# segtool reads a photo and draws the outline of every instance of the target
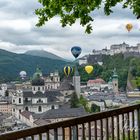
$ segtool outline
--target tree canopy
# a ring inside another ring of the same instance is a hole
[[[45,24],[45,22],[56,16],[60,16],[60,22],[63,28],[64,27],[67,25],[71,25],[70,26],[75,23],[78,18],[80,21],[80,25],[84,27],[86,27],[85,32],[87,33],[91,33],[92,29],[91,22],[94,20],[92,16],[91,12],[101,8],[101,6],[103,6],[105,15],[110,15],[113,11],[112,12],[112,7],[116,6],[118,3],[122,3],[122,8],[128,8],[132,9],[134,15],[138,18],[140,18],[140,1],[138,0],[38,0],[42,5],[43,6],[35,11],[35,12],[39,19],[37,25],[37,26],[41,26]]]

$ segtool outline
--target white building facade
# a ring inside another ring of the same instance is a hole
[[[59,98],[61,98],[61,93],[60,93],[57,91],[50,91],[46,89],[45,85],[45,81],[41,76],[39,73],[35,73],[33,77],[33,79],[31,83],[31,89],[20,90],[16,90],[12,97],[12,114],[18,118],[19,118],[21,112],[25,110],[28,111],[36,113],[40,113],[45,112],[51,109],[57,109],[59,108],[59,104],[60,102]]]

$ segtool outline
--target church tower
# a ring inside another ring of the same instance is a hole
[[[80,85],[80,77],[79,73],[77,69],[77,67],[75,67],[75,72],[73,78],[73,83],[75,90],[76,93],[78,98],[80,97],[81,88]]]
[[[36,71],[33,76],[32,83],[31,81],[32,87],[32,91],[34,94],[39,91],[40,92],[44,93],[45,91],[45,83],[43,78],[42,77],[42,73],[40,69],[38,68],[37,67]]]
[[[116,72],[116,69],[114,69],[113,72],[112,80],[113,90],[116,95],[118,95],[119,91],[118,90],[118,76]]]

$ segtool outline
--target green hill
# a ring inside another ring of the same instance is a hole
[[[81,80],[82,82],[86,82],[87,80],[92,79],[99,77],[103,78],[107,83],[112,75],[114,67],[115,68],[116,68],[119,78],[119,88],[123,90],[128,89],[140,88],[140,59],[135,57],[131,57],[125,58],[123,54],[116,54],[118,55],[111,56],[103,55],[100,59],[103,63],[103,65],[99,65],[93,61],[95,58],[94,56],[90,55],[90,60],[88,60],[88,63],[94,66],[94,71],[93,73],[89,75],[85,72],[84,67],[85,66],[79,66],[79,72],[81,76]],[[17,54],[9,52],[4,50],[0,50],[0,82],[15,80],[19,78],[19,72],[23,70],[27,72],[28,77],[31,77],[35,71],[37,66],[39,66],[44,74],[48,74],[53,71],[57,69],[58,71],[59,69],[62,74],[62,71],[63,67],[68,63],[66,61],[53,59],[42,57],[35,56],[24,54]]]
[[[68,61],[66,60],[65,59],[54,54],[43,50],[30,50],[26,52],[25,53],[25,54],[35,56],[43,57],[57,60]]]
[[[23,54],[17,54],[9,52],[4,50],[0,50],[0,82],[4,82],[8,81],[15,80],[19,77],[19,72],[23,70],[27,72],[27,74],[29,77],[32,76],[35,71],[37,66],[39,66],[44,74],[48,74],[48,73],[52,72],[57,69],[58,70],[62,70],[63,66],[67,63],[66,62],[62,60],[58,60],[46,58],[34,56]]]
[[[94,72],[93,73],[89,75],[85,72],[84,67],[85,66],[80,66],[79,69],[82,81],[85,82],[89,79],[93,79],[98,77],[102,78],[107,82],[108,82],[110,77],[111,77],[113,73],[113,69],[116,68],[118,76],[119,83],[119,87],[121,90],[125,90],[127,85],[128,71],[129,71],[130,63],[136,57],[129,57],[125,58],[123,54],[117,54],[112,56],[108,55],[96,56],[96,61],[95,60],[95,56],[93,55],[89,55],[88,62],[91,66],[92,64],[94,68]],[[100,62],[102,61],[103,63],[103,65],[99,65],[96,63],[98,61],[98,57]],[[140,59],[138,58],[136,58],[137,63],[139,60],[140,62]],[[137,75],[138,73],[138,68],[133,70],[135,70],[137,69]],[[133,75],[133,80],[135,79]],[[130,83],[132,82],[130,79]],[[138,67],[138,64],[137,65]],[[139,70],[140,72],[140,69]]]
[[[137,89],[139,89],[140,91],[140,58],[132,58],[130,62],[130,65],[128,75],[128,82],[130,86],[127,88],[130,89],[128,88],[131,87],[130,90]]]

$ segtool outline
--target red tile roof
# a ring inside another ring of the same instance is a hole
[[[97,83],[104,83],[106,82],[102,79],[101,78],[93,80],[88,80],[87,84],[88,82],[88,84]]]

